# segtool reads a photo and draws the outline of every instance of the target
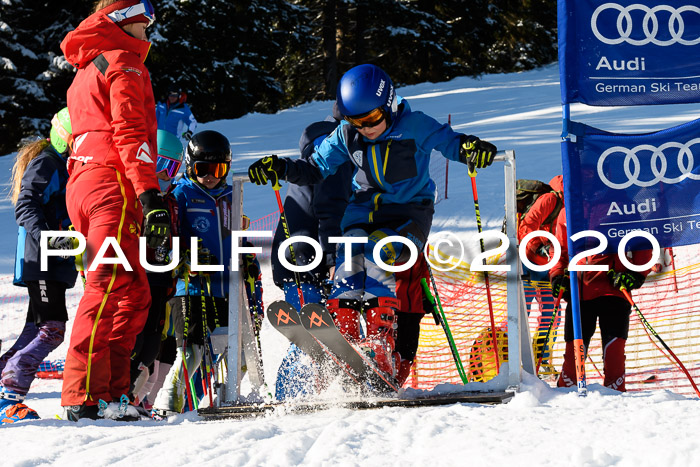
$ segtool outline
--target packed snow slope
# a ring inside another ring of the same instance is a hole
[[[43,419],[0,428],[4,448],[1,465],[132,465],[147,462],[159,465],[421,465],[630,465],[697,465],[700,461],[700,407],[697,400],[662,391],[621,394],[592,384],[587,398],[579,398],[574,391],[554,389],[527,374],[520,391],[509,404],[498,406],[467,404],[426,408],[388,408],[370,411],[332,410],[303,415],[275,415],[255,420],[205,422],[194,414],[179,415],[161,423],[146,421],[129,424],[108,421],[71,423],[53,418],[60,412],[60,381],[36,380],[26,402],[37,410]],[[475,135],[516,152],[518,178],[534,178],[546,181],[561,172],[560,152],[561,112],[557,65],[525,73],[490,75],[478,79],[458,78],[446,83],[427,83],[397,89],[412,107],[446,123],[450,114],[455,130]],[[305,126],[330,114],[331,102],[316,102],[270,115],[252,114],[239,119],[210,122],[199,127],[220,131],[231,139],[235,172],[244,172],[251,161],[272,153],[290,157],[298,154],[298,139]],[[700,117],[700,105],[630,108],[593,108],[573,105],[571,117],[608,131],[647,132],[672,126]],[[449,198],[437,206],[433,231],[450,231],[466,239],[476,231],[471,190],[465,166],[450,164]],[[482,217],[487,228],[499,229],[503,214],[503,171],[500,163],[479,172],[477,179]],[[16,235],[13,211],[8,201],[1,201],[0,212],[0,276],[11,275]],[[266,323],[262,334],[266,379],[273,386],[275,372],[286,350],[287,342]],[[248,216],[255,220],[277,209],[272,189],[246,184],[244,207]],[[0,334],[4,349],[11,345],[24,325],[25,307],[6,303],[0,310]],[[265,304],[282,297],[271,280],[269,265],[263,265]],[[12,157],[1,157],[2,183],[7,186]],[[2,287],[2,297],[25,294],[21,288]],[[66,342],[49,357],[60,358],[66,354]],[[71,300],[74,304],[80,292],[78,284]]]

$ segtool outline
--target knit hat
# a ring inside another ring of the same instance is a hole
[[[149,0],[142,0],[138,1],[130,0],[120,0],[100,10],[121,27],[134,23],[146,23],[150,26],[155,20],[154,8]]]

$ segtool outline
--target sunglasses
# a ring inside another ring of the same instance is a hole
[[[142,0],[140,3],[123,9],[117,10],[107,15],[111,20],[117,23],[124,20],[131,18],[138,15],[144,15],[148,21],[147,27],[152,25],[155,21],[155,14],[153,6],[149,0]]]
[[[345,115],[344,119],[350,123],[354,127],[358,129],[367,128],[372,128],[378,125],[385,119],[385,114],[382,108],[377,108],[369,112],[360,116],[350,117]]]
[[[216,162],[196,161],[193,166],[195,175],[198,177],[203,177],[210,173],[214,178],[224,178],[227,174],[229,170],[230,166],[230,162]]]
[[[181,165],[181,161],[176,159],[172,159],[158,154],[156,165],[156,173],[160,173],[162,171],[166,171],[167,175],[172,178],[177,174],[179,170]]]

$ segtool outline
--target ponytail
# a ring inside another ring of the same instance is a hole
[[[11,187],[9,197],[13,205],[16,205],[21,188],[22,179],[29,163],[34,159],[45,149],[51,144],[46,138],[23,145],[20,149],[16,157],[11,176],[10,185]]]

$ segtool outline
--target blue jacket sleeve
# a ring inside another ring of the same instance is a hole
[[[447,124],[441,124],[431,117],[419,111],[413,111],[410,115],[410,127],[415,136],[416,143],[425,153],[429,154],[434,149],[442,153],[444,157],[455,161],[459,161],[459,150],[461,133],[457,133]]]
[[[184,105],[185,113],[183,120],[185,127],[185,131],[189,131],[193,133],[195,132],[198,123],[195,118],[189,106],[186,104]]]
[[[51,197],[61,190],[58,170],[51,157],[41,154],[29,163],[22,178],[21,187],[17,203],[15,207],[15,215],[17,224],[23,227],[38,243],[41,235],[41,230],[51,230],[42,207],[50,201]]]

